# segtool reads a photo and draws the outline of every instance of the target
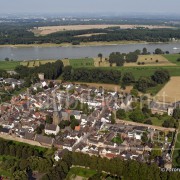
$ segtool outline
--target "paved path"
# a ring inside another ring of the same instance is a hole
[[[0,134],[0,138],[2,138],[8,140],[16,141],[29,144],[35,146],[43,147],[45,148],[49,148],[51,147],[44,146],[39,143],[39,142],[31,140],[28,140],[23,138],[17,137],[10,135]]]
[[[129,121],[117,119],[116,121],[117,125],[119,123],[127,124],[128,125],[141,126],[150,128],[162,131],[169,131],[174,132],[175,130],[175,128],[166,128],[164,127],[151,125],[140,123]]]

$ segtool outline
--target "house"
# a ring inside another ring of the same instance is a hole
[[[0,134],[9,134],[10,133],[10,129],[6,128],[0,128]]]
[[[161,115],[168,112],[168,106],[169,108],[170,104],[163,103],[152,101],[150,104],[150,108],[153,114],[157,113]]]
[[[76,140],[74,139],[65,139],[63,143],[63,149],[68,149],[66,150],[72,151],[73,146],[76,142]]]
[[[35,134],[34,133],[26,132],[25,131],[24,139],[30,140],[34,140]]]
[[[59,133],[60,129],[58,125],[50,124],[46,124],[45,129],[45,134],[50,135],[52,134],[57,135]]]
[[[131,95],[127,95],[124,101],[124,103],[126,107],[131,105],[132,100],[132,96]]]
[[[131,138],[135,138],[137,140],[141,140],[141,138],[143,134],[143,132],[142,131],[134,130],[133,131],[129,131],[128,133],[128,137]]]
[[[53,145],[54,139],[54,138],[49,137],[37,134],[36,133],[35,140],[36,141],[45,146],[47,146],[51,147]]]
[[[12,78],[6,78],[8,79],[4,79],[3,82],[6,84],[8,84],[11,85],[14,89],[16,85],[19,86],[23,84],[24,82],[24,80],[19,80]]]

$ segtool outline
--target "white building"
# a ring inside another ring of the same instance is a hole
[[[45,129],[45,134],[50,135],[52,134],[57,135],[59,133],[60,129],[58,125],[50,124],[46,124]]]

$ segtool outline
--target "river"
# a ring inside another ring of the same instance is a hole
[[[11,47],[0,47],[0,59],[3,60],[7,57],[14,60],[33,60],[54,59],[75,58],[93,57],[97,57],[98,54],[102,52],[103,56],[107,56],[112,52],[117,52],[126,53],[134,51],[138,49],[142,50],[145,46],[147,48],[149,52],[153,53],[156,48],[160,48],[164,51],[168,51],[171,53],[179,53],[180,51],[180,42],[175,42],[177,43],[171,43],[141,44],[129,44],[115,45],[95,46],[85,46],[79,47],[75,46],[63,47],[39,47],[41,46],[33,47],[17,47],[19,48]],[[172,48],[176,47],[177,49],[175,50]]]

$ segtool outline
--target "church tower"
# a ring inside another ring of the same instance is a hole
[[[58,125],[60,122],[60,117],[59,112],[57,106],[55,93],[53,93],[53,109],[54,107],[53,116],[53,123],[54,125]]]

